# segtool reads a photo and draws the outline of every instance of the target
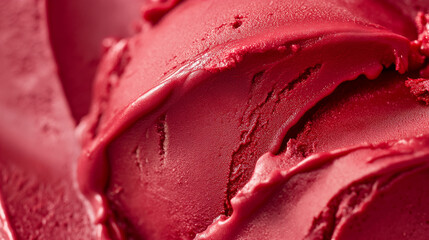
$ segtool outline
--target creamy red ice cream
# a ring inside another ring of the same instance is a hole
[[[392,194],[389,189],[419,174],[426,174],[428,121],[429,111],[404,83],[409,78],[420,78],[411,71],[424,67],[425,56],[424,47],[425,29],[421,14],[416,26],[415,19],[421,7],[413,4],[373,1],[205,1],[185,1],[167,14],[151,29],[113,46],[103,62],[96,83],[97,89],[103,89],[95,99],[90,117],[85,122],[84,140],[87,144],[80,161],[79,178],[81,189],[91,203],[105,234],[119,238],[126,236],[145,237],[150,239],[191,238],[228,239],[238,238],[253,239],[287,236],[291,239],[366,236],[368,227],[349,227],[370,213],[365,210],[380,203],[379,196]],[[398,212],[398,232],[386,230],[395,226],[378,218],[379,232],[387,239],[400,234],[428,236],[427,216]],[[409,199],[397,200],[390,208],[401,205],[402,201],[426,212],[423,202],[428,202],[428,194],[404,193]],[[127,62],[118,74],[116,65]],[[428,93],[423,85],[423,95]],[[414,230],[419,223],[419,232]]]
[[[77,183],[84,198],[73,200],[73,205],[86,205],[92,223],[80,228],[103,239],[421,239],[429,237],[429,188],[426,183],[429,173],[429,71],[426,59],[429,53],[428,1],[390,1],[386,0],[268,1],[204,1],[190,0],[185,1],[145,2],[142,6],[143,23],[140,32],[129,38],[104,40],[105,52],[97,69],[90,110],[75,131],[82,145],[77,172]],[[117,10],[106,8],[117,17],[108,20],[116,27],[106,28],[96,16],[85,29],[73,28],[61,35],[62,26],[76,26],[74,21],[58,13],[62,3],[48,3],[50,39],[56,62],[50,57],[52,65],[57,64],[60,75],[52,79],[60,79],[75,121],[85,114],[90,94],[88,88],[95,66],[78,59],[99,59],[99,52],[93,47],[111,33],[120,37],[129,34],[120,27],[134,22],[128,12],[139,4],[135,1]],[[18,214],[11,211],[12,201],[2,201],[4,229],[15,234]],[[76,16],[88,10],[83,6],[97,6],[96,1],[85,3],[78,1],[72,8]],[[67,168],[60,175],[71,172],[76,157],[69,157]],[[2,189],[2,200],[17,192]],[[65,112],[64,118],[71,124],[74,120]],[[60,131],[71,131],[72,125],[65,125]],[[55,187],[54,180],[48,180],[51,189]],[[73,184],[72,174],[67,181]],[[69,136],[69,143],[77,140]],[[64,188],[56,193],[72,190]],[[58,99],[64,98],[58,90]]]

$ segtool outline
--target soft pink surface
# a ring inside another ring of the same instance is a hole
[[[55,57],[61,82],[70,107],[71,113],[77,123],[82,117],[88,113],[93,89],[92,90],[93,81],[97,67],[103,51],[102,40],[108,37],[118,39],[130,36],[141,29],[142,25],[140,10],[142,4],[145,0],[129,0],[125,1],[119,0],[46,0],[47,4],[47,12],[50,38],[53,53]]]
[[[0,239],[90,239],[95,237],[95,226],[91,223],[87,212],[75,186],[75,178],[76,160],[80,151],[79,143],[75,137],[73,120],[70,114],[56,71],[56,64],[50,48],[45,6],[45,1],[5,1],[0,4],[0,70],[1,74],[0,87]]]

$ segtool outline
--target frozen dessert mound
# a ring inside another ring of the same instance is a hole
[[[277,0],[186,0],[131,0],[75,1],[59,0],[23,0],[0,3],[0,67],[2,74],[0,85],[0,239],[374,239],[427,239],[429,235],[429,189],[426,183],[429,176],[429,3],[425,0]]]
[[[109,47],[99,67],[91,109],[81,125],[81,138],[85,146],[79,161],[78,177],[80,188],[90,204],[101,236],[116,239],[136,238],[163,239],[357,239],[370,235],[377,239],[390,239],[401,236],[407,239],[422,239],[429,234],[427,221],[429,190],[421,180],[428,176],[429,110],[427,106],[427,16],[410,3],[400,10],[405,3],[375,2],[365,1],[365,7],[356,1],[311,1],[303,3],[296,1],[222,1],[218,2],[172,1],[145,11],[147,19],[153,23],[152,27],[131,38],[109,43]],[[374,10],[384,14],[373,15]]]
[[[23,0],[0,3],[0,65],[2,76],[0,86],[0,239],[386,239],[426,239],[429,234],[429,189],[426,183],[429,175],[429,2],[425,0],[307,0],[233,0],[99,1]]]

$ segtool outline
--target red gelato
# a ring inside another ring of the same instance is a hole
[[[429,134],[429,2],[405,0],[323,0],[299,1],[295,0],[141,1],[85,1],[39,1],[36,9],[28,1],[0,4],[0,39],[6,47],[0,53],[2,75],[0,93],[2,116],[0,123],[0,238],[13,239],[301,239],[427,239],[429,235]],[[140,8],[143,22],[136,18]],[[138,29],[133,36],[132,25]]]
[[[405,173],[417,162],[424,171],[427,161],[429,108],[418,102],[404,82],[407,78],[419,77],[411,71],[424,67],[426,55],[424,51],[425,23],[415,24],[415,18],[423,6],[404,2],[362,1],[334,1],[185,1],[172,10],[147,31],[115,44],[102,62],[96,83],[97,89],[102,89],[94,99],[91,113],[83,124],[83,138],[86,146],[80,160],[79,181],[82,191],[91,203],[106,236],[158,239],[186,238],[229,239],[273,239],[289,235],[289,239],[337,237],[352,234],[348,226],[358,218],[363,200],[376,204],[382,186],[393,184],[396,174]],[[403,222],[423,224],[419,236],[429,235],[426,220],[412,214]],[[347,203],[349,196],[361,188],[360,181],[370,184],[370,189],[352,203]],[[333,219],[344,203],[351,209],[344,218]],[[287,184],[302,175],[304,180],[293,188]],[[325,169],[332,162],[344,163],[345,167]],[[381,153],[387,161],[370,160]],[[380,223],[380,233],[386,232],[387,223]],[[426,202],[429,196],[422,194],[417,201]],[[367,236],[366,232],[355,229],[357,236]],[[319,172],[328,176],[319,179],[315,177]],[[307,201],[301,208],[295,201]],[[428,92],[425,84],[418,91]],[[407,225],[402,232],[413,232]],[[402,148],[405,152],[411,156],[402,156]],[[318,189],[304,193],[304,189]],[[413,145],[418,140],[420,149]],[[287,194],[279,194],[280,189]]]

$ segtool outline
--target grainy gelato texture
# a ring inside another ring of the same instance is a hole
[[[306,0],[226,0],[92,1],[37,1],[37,8],[31,0],[1,4],[0,40],[10,47],[0,51],[2,76],[0,134],[0,239],[279,239],[428,239],[429,232],[429,2],[405,0]],[[22,24],[14,25],[15,19],[23,19]]]
[[[108,13],[108,7],[102,7],[101,1],[60,1],[9,0],[0,2],[0,183],[0,240],[25,239],[96,239],[96,227],[91,221],[76,185],[76,173],[77,161],[81,148],[75,132],[75,120],[71,114],[75,106],[79,108],[76,117],[88,110],[90,95],[86,87],[92,84],[90,73],[95,71],[97,63],[90,59],[101,58],[101,39],[110,36],[123,36],[121,31],[109,29],[109,33],[103,32],[99,24],[79,18],[85,17],[97,19],[101,23],[101,16]],[[61,17],[66,17],[75,24],[83,25],[82,21],[89,24],[77,30],[64,23],[63,27],[49,26],[61,23]],[[116,8],[115,13],[123,16],[114,24],[125,26],[130,17],[123,8]],[[82,99],[88,106],[76,104],[71,98],[79,98],[84,95]],[[82,12],[90,6],[94,7],[89,15]],[[104,5],[115,5],[115,1],[104,1]],[[61,85],[67,93],[71,93],[67,101]],[[78,31],[75,36],[68,31]],[[59,16],[49,19],[50,14]],[[60,70],[65,69],[65,78]],[[139,19],[137,9],[134,15]],[[71,61],[64,64],[64,58]],[[60,36],[67,39],[56,40]],[[67,82],[79,89],[72,88]],[[85,56],[83,60],[76,56]],[[101,14],[97,9],[104,9]],[[61,55],[56,60],[55,55]],[[69,55],[72,51],[76,55]]]
[[[0,6],[0,147],[0,239],[91,239],[96,235],[83,203],[74,187],[75,183],[76,160],[80,152],[79,143],[75,137],[73,120],[70,115],[56,71],[56,65],[49,42],[45,3],[44,1],[1,1]]]

